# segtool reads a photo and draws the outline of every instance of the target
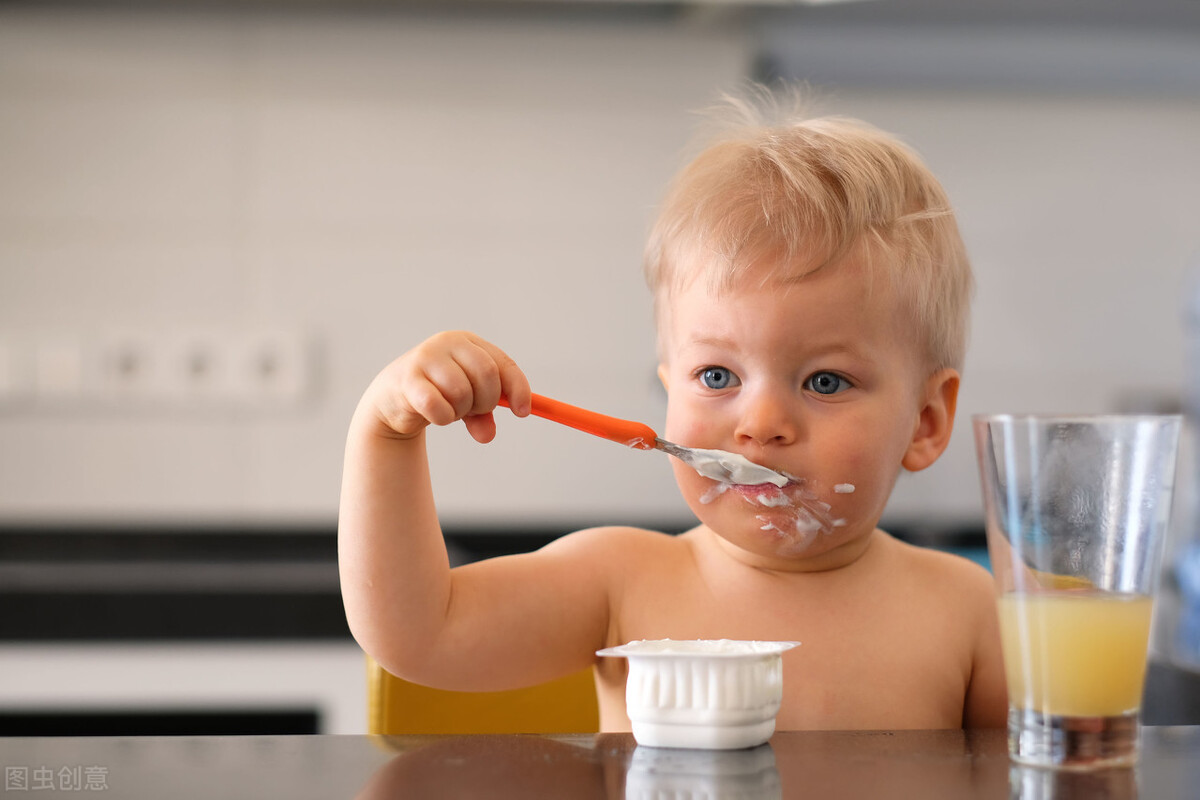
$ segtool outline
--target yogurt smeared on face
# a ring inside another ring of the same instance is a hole
[[[734,490],[748,502],[775,512],[756,515],[764,531],[774,531],[784,538],[794,539],[798,547],[805,547],[820,533],[830,533],[836,528],[846,526],[846,520],[831,516],[832,505],[821,500],[816,492],[806,486],[807,481],[788,477],[753,462],[738,454],[725,451],[689,448],[691,458],[682,458],[701,475],[716,482],[699,497],[701,504],[709,504],[728,491]],[[854,484],[840,483],[833,487],[834,494],[854,493]]]
[[[809,506],[798,506],[790,512],[786,522],[771,518],[767,515],[759,515],[755,518],[762,523],[761,530],[774,532],[782,539],[790,540],[794,548],[798,550],[807,547],[820,533],[829,534],[836,528],[846,526],[846,519],[833,519],[828,516],[828,504],[818,503],[816,508]]]
[[[748,502],[764,509],[764,513],[756,515],[763,531],[773,531],[782,538],[791,540],[797,548],[807,547],[819,534],[830,534],[835,529],[847,525],[846,520],[833,517],[830,503],[822,501],[817,493],[809,487],[804,479],[794,479],[785,487],[764,483],[748,485],[719,481],[704,492],[699,499],[702,504],[709,504],[730,490],[734,490]],[[852,484],[837,484],[832,491],[838,494],[846,494],[855,490]]]
[[[763,491],[754,495],[754,498],[757,503],[766,507],[784,507],[792,504],[791,500],[783,491]]]
[[[702,494],[699,499],[702,504],[708,504],[712,502],[718,497],[731,488],[734,484],[718,482]]]

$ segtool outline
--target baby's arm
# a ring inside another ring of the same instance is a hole
[[[1007,725],[1007,692],[998,621],[991,576],[983,570],[977,570],[975,576],[975,590],[970,598],[979,623],[973,627],[976,633],[972,671],[964,703],[963,728],[1001,728]]]
[[[389,671],[414,681],[447,689],[489,690],[539,682],[586,666],[604,642],[609,608],[600,570],[586,568],[590,537],[571,536],[533,554],[494,559],[451,571],[435,507],[426,453],[426,427],[462,421],[476,441],[488,443],[496,433],[492,412],[503,393],[517,416],[529,414],[530,389],[524,374],[502,350],[472,334],[452,331],[434,336],[387,366],[368,387],[353,416],[347,441],[339,519],[339,565],[343,598],[351,630],[359,644]]]

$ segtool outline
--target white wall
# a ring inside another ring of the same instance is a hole
[[[361,389],[384,363],[436,329],[468,326],[496,340],[522,363],[538,391],[658,425],[663,408],[655,380],[648,298],[639,275],[640,246],[655,203],[694,127],[693,110],[749,73],[754,43],[736,24],[598,15],[559,22],[528,16],[520,22],[412,15],[53,13],[0,11],[0,359],[9,354],[8,390],[0,367],[0,520],[334,520],[345,425]],[[1199,252],[1200,106],[1192,96],[881,87],[859,84],[826,90],[821,109],[860,116],[901,135],[927,156],[957,204],[980,284],[958,432],[946,458],[926,473],[901,480],[892,517],[947,522],[977,519],[979,502],[967,417],[978,410],[1098,411],[1177,398],[1182,372],[1181,295],[1186,264]],[[447,523],[675,520],[683,515],[663,456],[628,451],[545,423],[504,421],[497,444],[480,449],[459,429],[436,432],[433,450],[439,497]],[[233,341],[279,330],[316,359],[302,374],[310,382],[272,408],[175,398],[148,402],[115,393],[95,363],[112,341],[171,342],[221,331]],[[20,360],[49,341],[51,354],[83,353],[81,371],[50,374],[49,397],[36,398]]]
[[[1189,265],[1200,270],[1200,104],[1190,98],[1047,94],[878,92],[838,91],[835,107],[895,132],[919,149],[946,186],[958,213],[977,279],[972,336],[959,403],[957,429],[947,454],[927,472],[904,477],[888,511],[893,517],[921,520],[929,508],[948,519],[967,520],[981,515],[970,414],[994,412],[1088,412],[1178,410],[1184,370],[1183,317]]]
[[[741,33],[670,21],[458,21],[426,15],[36,13],[0,10],[0,332],[20,357],[50,340],[60,353],[83,338],[80,386],[51,385],[49,400],[13,390],[0,421],[0,519],[334,520],[345,426],[362,388],[385,363],[439,328],[468,327],[496,340],[522,363],[538,391],[651,422],[660,417],[647,292],[640,279],[640,249],[653,207],[694,122],[688,113],[746,74],[749,56]],[[672,516],[677,508],[666,460],[532,421],[504,426],[496,447],[480,449],[459,429],[438,432],[434,449],[443,507],[449,522]],[[268,412],[212,403],[122,401],[87,366],[105,342],[143,335],[153,343],[222,329],[249,334],[261,328],[299,333],[317,356],[313,393]]]

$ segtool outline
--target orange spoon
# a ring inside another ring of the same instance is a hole
[[[702,475],[721,482],[751,485],[769,483],[782,487],[790,480],[784,475],[752,462],[737,454],[722,451],[683,447],[659,437],[654,430],[645,424],[604,415],[533,393],[531,409],[532,414],[623,445],[642,450],[658,449],[683,461]],[[500,405],[508,407],[507,398],[501,397]]]

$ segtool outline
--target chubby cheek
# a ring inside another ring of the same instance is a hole
[[[822,501],[830,505],[829,517],[834,520],[832,529],[822,530],[816,541],[829,540],[830,545],[868,534],[876,528],[885,509],[900,470],[882,471],[877,463],[870,469],[861,471],[843,470],[838,473],[841,477],[834,479],[819,492]],[[807,541],[813,542],[811,535]]]
[[[701,498],[705,497],[717,483],[698,474],[695,470],[672,457],[671,459],[675,480],[682,496],[694,512],[698,513],[707,503],[701,502]]]
[[[711,413],[704,415],[692,409],[685,400],[679,400],[677,393],[669,396],[667,413],[662,435],[674,443],[690,447],[724,449],[714,437],[714,431],[722,430],[722,426],[713,417]]]
[[[856,526],[869,525],[873,530],[890,494],[896,475],[895,471],[883,471],[879,458],[857,458],[850,456],[825,465],[819,478],[811,482],[808,488],[818,496],[818,501],[830,505],[830,516],[842,520],[842,526]]]

